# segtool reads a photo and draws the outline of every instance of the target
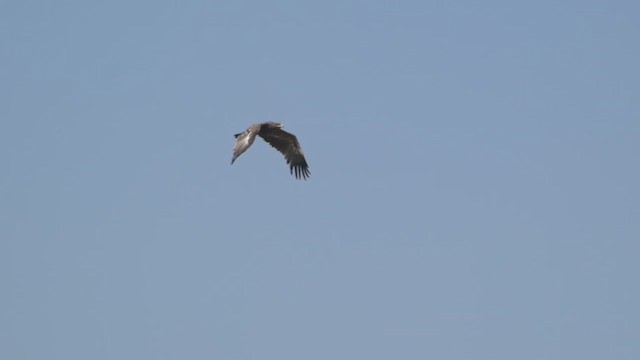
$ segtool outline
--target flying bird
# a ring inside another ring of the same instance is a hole
[[[265,122],[251,125],[243,132],[234,135],[236,139],[236,143],[233,150],[233,155],[231,164],[252,145],[256,137],[259,136],[273,147],[283,154],[290,168],[290,172],[298,179],[302,178],[305,180],[311,175],[301,147],[295,135],[282,130],[283,124],[272,122]]]

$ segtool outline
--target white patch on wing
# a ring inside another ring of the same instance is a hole
[[[239,135],[236,141],[234,148],[234,152],[232,160],[232,164],[236,159],[250,147],[255,139],[256,135],[252,131],[247,130],[240,135]]]

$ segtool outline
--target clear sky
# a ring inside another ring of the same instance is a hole
[[[0,1],[0,359],[120,359],[490,359],[640,359],[640,168],[640,2],[627,1],[53,1]],[[292,178],[283,157],[260,139],[231,167],[232,136],[255,122],[278,121],[299,138],[311,168],[310,181]]]

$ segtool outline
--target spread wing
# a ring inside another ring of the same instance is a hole
[[[269,129],[263,129],[259,134],[264,140],[284,155],[285,158],[290,167],[290,171],[298,179],[302,178],[306,180],[311,175],[301,147],[295,135],[287,132],[279,128],[271,128]]]
[[[236,139],[236,143],[233,150],[233,155],[232,159],[231,164],[233,164],[235,160],[251,146],[256,138],[257,132],[252,126],[243,132],[235,135]]]

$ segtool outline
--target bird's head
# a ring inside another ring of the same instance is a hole
[[[270,121],[268,123],[270,127],[278,128],[282,128],[285,126],[281,123],[278,123]]]

